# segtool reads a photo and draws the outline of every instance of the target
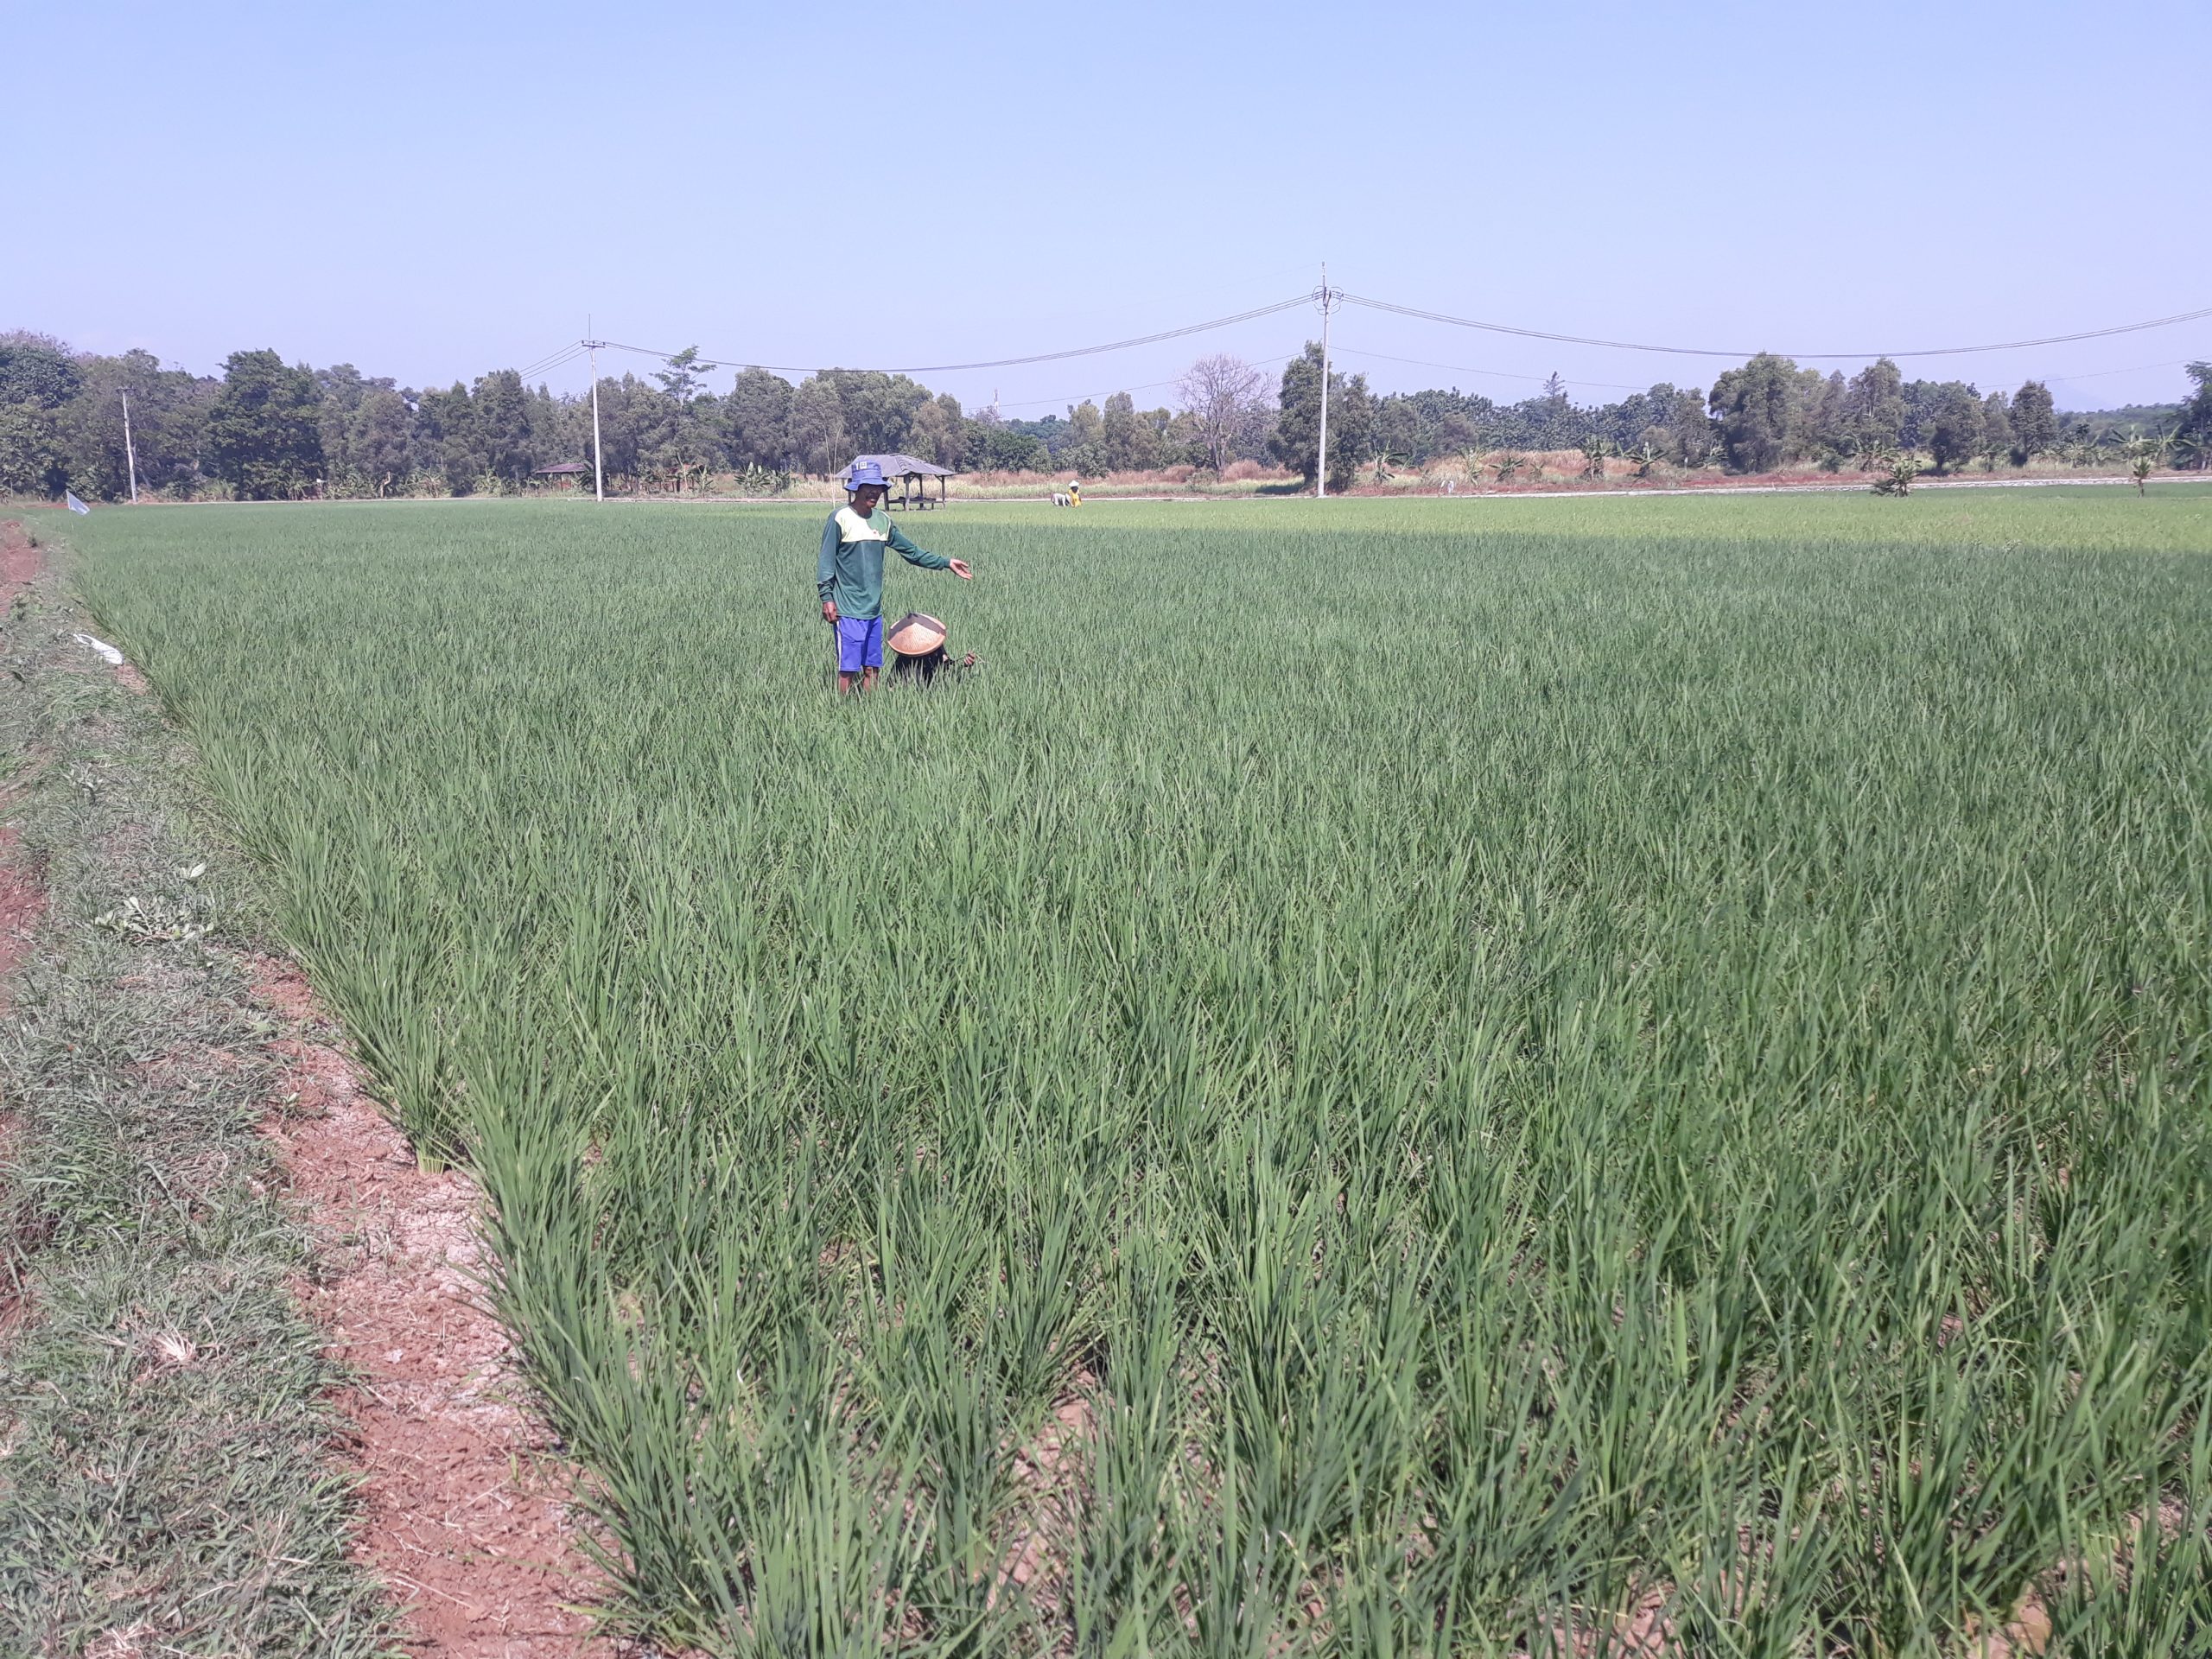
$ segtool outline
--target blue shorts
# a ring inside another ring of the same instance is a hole
[[[855,619],[840,616],[836,623],[839,671],[846,673],[857,672],[864,667],[880,669],[883,662],[883,625],[880,618]]]

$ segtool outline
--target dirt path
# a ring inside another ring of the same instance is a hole
[[[0,1012],[8,1007],[8,983],[28,949],[46,906],[45,884],[40,874],[22,854],[19,829],[13,823],[0,823]],[[19,521],[0,519],[0,614],[12,622],[16,596],[29,586],[43,568],[43,557]],[[22,755],[18,774],[0,790],[0,806],[13,797],[22,779],[35,772],[36,757]]]
[[[565,1495],[573,1475],[526,1409],[505,1339],[476,1292],[478,1190],[463,1173],[423,1174],[404,1139],[376,1108],[335,1027],[290,963],[257,955],[238,963],[276,1028],[264,1043],[280,1076],[265,1122],[316,1245],[316,1271],[294,1287],[300,1305],[327,1335],[330,1354],[357,1379],[336,1401],[351,1429],[340,1457],[361,1476],[354,1554],[393,1592],[411,1650],[429,1659],[597,1659],[618,1649],[588,1638],[590,1619],[575,1608],[601,1592],[604,1581],[579,1552]],[[20,857],[16,826],[0,821],[0,1000],[47,907],[44,874]],[[0,518],[0,614],[14,620],[16,596],[43,572],[46,559],[20,522]],[[130,690],[147,689],[129,663],[112,671]],[[0,1330],[21,1310],[0,1285]],[[0,1149],[5,1147],[10,1116],[0,1102]],[[0,815],[15,789],[0,783]]]
[[[31,948],[48,906],[45,877],[22,849],[20,827],[13,822],[0,822],[0,1015],[10,1010],[16,973]],[[22,525],[14,520],[0,520],[0,616],[13,623],[16,597],[38,575],[44,561]],[[25,1283],[22,1275],[12,1270],[0,1275],[0,1337],[5,1337],[26,1315]],[[18,755],[16,774],[0,787],[0,810],[13,804],[22,786],[41,769],[38,756]],[[14,1157],[19,1123],[12,1103],[0,1096],[0,1159]]]
[[[278,1103],[266,1122],[316,1239],[321,1272],[298,1291],[309,1316],[329,1334],[332,1353],[359,1379],[340,1402],[355,1432],[349,1460],[363,1473],[361,1554],[399,1597],[413,1651],[441,1659],[572,1659],[618,1653],[616,1646],[588,1638],[590,1619],[576,1608],[601,1592],[603,1580],[580,1552],[565,1494],[575,1475],[529,1414],[507,1342],[478,1292],[480,1192],[464,1173],[423,1173],[405,1141],[367,1096],[361,1074],[300,972],[289,962],[258,956],[245,963],[257,1000],[279,1023],[268,1047],[284,1069]]]

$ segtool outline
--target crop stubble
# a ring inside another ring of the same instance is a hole
[[[2212,497],[2173,496],[1126,507],[1087,515],[964,507],[914,528],[980,573],[956,593],[894,567],[887,605],[939,611],[990,665],[970,684],[836,702],[811,601],[812,512],[493,505],[99,514],[83,529],[82,587],[193,735],[304,960],[420,1147],[473,1159],[495,1205],[499,1301],[556,1426],[593,1474],[627,1630],[728,1652],[1500,1652],[1665,1634],[1695,1653],[1945,1652],[2014,1617],[2031,1587],[2069,1651],[2183,1651],[2204,1639],[2212,1214],[2207,1073]]]

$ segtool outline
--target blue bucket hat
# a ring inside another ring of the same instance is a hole
[[[866,485],[888,488],[879,463],[873,460],[855,462],[851,468],[847,486],[849,491],[856,491]]]

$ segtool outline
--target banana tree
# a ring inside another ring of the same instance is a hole
[[[1872,493],[1886,496],[1907,496],[1921,469],[1917,460],[1908,455],[1891,460],[1887,471],[1876,476],[1872,486]]]
[[[2121,446],[2121,457],[2127,461],[2129,475],[2137,484],[2139,494],[2147,494],[2147,480],[2165,461],[2172,445],[2171,435],[2163,432],[2146,435],[2139,428],[2131,427],[2128,436]]]

